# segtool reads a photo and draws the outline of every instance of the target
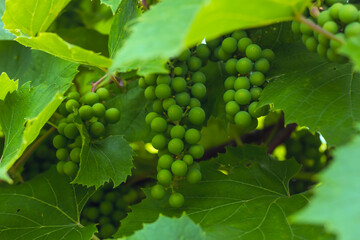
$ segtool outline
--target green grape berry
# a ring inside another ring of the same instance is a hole
[[[167,185],[171,183],[172,179],[172,174],[169,170],[165,169],[161,169],[158,173],[157,175],[157,179],[159,183],[163,185]]]
[[[270,62],[272,62],[275,58],[275,53],[270,49],[264,49],[261,54],[261,58],[265,58],[266,59]]]
[[[234,87],[235,82],[237,78],[233,76],[230,76],[229,78],[228,76],[224,82],[225,91],[226,90],[233,89]]]
[[[151,189],[151,196],[155,199],[159,200],[164,198],[165,194],[165,190],[163,186],[158,184],[156,185],[154,185]]]
[[[307,35],[312,35],[313,31],[309,26],[303,23],[301,23],[300,26],[300,30],[302,34]]]
[[[155,135],[152,139],[152,144],[154,148],[160,150],[164,149],[167,145],[168,141],[166,137],[162,134],[159,134]]]
[[[169,98],[171,95],[171,89],[169,85],[167,84],[159,84],[155,89],[155,96],[160,99],[162,99]]]
[[[65,148],[67,144],[67,140],[64,136],[60,135],[58,135],[54,137],[53,140],[53,145],[56,149]]]
[[[190,57],[190,59],[188,61],[188,65],[190,70],[193,71],[198,71],[202,66],[202,62],[200,58],[196,57]]]
[[[196,54],[199,58],[204,59],[208,59],[210,57],[211,53],[211,52],[209,48],[206,44],[201,44],[196,47]]]
[[[184,203],[184,196],[182,194],[178,193],[172,193],[169,198],[169,204],[171,207],[178,208],[182,207]]]
[[[171,81],[171,77],[167,74],[161,74],[160,76],[159,74],[156,81],[157,85],[164,84],[165,84],[169,85]]]
[[[189,166],[193,164],[194,161],[192,156],[188,154],[183,157],[183,161]]]
[[[205,120],[205,111],[200,107],[193,107],[189,112],[189,116],[188,114],[189,120],[192,124],[198,125],[202,124]]]
[[[205,83],[206,81],[206,77],[204,73],[200,71],[195,72],[193,73],[191,78],[194,84],[195,83]]]
[[[310,51],[312,52],[316,52],[317,51],[317,47],[318,43],[316,39],[314,37],[310,37],[306,40],[305,44],[306,48]]]
[[[183,113],[183,109],[178,105],[173,105],[168,108],[167,113],[168,116],[171,121],[180,121],[182,119]]]
[[[187,183],[188,182],[192,184],[193,184],[197,183],[201,181],[202,175],[200,170],[196,168],[190,168],[186,176]]]
[[[256,44],[251,44],[248,46],[247,47],[245,51],[247,58],[249,58],[251,60],[255,61],[259,59],[261,55],[262,51],[262,49]]]
[[[165,154],[161,156],[158,161],[158,166],[163,169],[170,169],[171,166],[174,160],[173,157],[172,158],[169,154]]]
[[[140,78],[139,79],[138,84],[141,88],[145,89],[147,86],[147,85],[144,78],[142,77]]]
[[[196,98],[192,98],[191,97],[190,102],[189,104],[190,108],[201,107],[201,102]]]
[[[248,78],[246,77],[239,77],[235,80],[234,84],[234,88],[235,90],[244,89],[249,89],[250,87],[250,82]]]
[[[76,174],[78,170],[78,165],[72,161],[68,161],[64,163],[63,170],[65,174],[71,177],[74,177]]]
[[[235,115],[236,113],[240,111],[240,107],[238,103],[235,101],[229,101],[225,106],[226,113],[227,113],[231,115]],[[235,95],[234,96],[235,98]]]
[[[197,145],[193,145],[189,148],[189,152],[191,156],[195,159],[199,159],[203,157],[205,151],[203,146],[200,144],[195,144]]]
[[[72,99],[78,101],[80,100],[80,94],[79,93],[74,91],[75,92],[71,92],[67,94],[67,99]]]
[[[78,163],[80,162],[80,158],[81,148],[77,147],[75,148],[73,148],[70,153],[70,159],[74,162]]]
[[[238,49],[241,53],[245,53],[247,47],[251,44],[252,44],[252,42],[250,38],[245,37],[245,38],[240,39],[238,42]]]
[[[224,102],[227,103],[234,100],[235,91],[233,89],[229,89],[231,90],[228,90],[224,93],[223,98]]]
[[[349,24],[345,27],[345,36],[348,38],[356,36],[359,36],[360,34],[360,23],[358,22],[354,22]]]
[[[250,126],[252,122],[252,119],[249,113],[245,111],[241,111],[237,113],[234,118],[235,124],[243,128],[246,128]]]
[[[264,74],[268,72],[270,68],[270,64],[268,60],[265,58],[261,58],[255,62],[254,67],[255,71],[259,71],[263,73]]]
[[[155,84],[156,82],[157,76],[155,74],[151,74],[144,77],[144,79],[145,83],[150,86]]]
[[[180,125],[175,125],[177,126],[172,127],[170,133],[171,138],[177,138],[182,139],[185,135],[185,129],[184,127]]]
[[[261,72],[252,72],[250,75],[250,83],[253,85],[258,86],[262,86],[265,82],[265,77],[263,73]]]
[[[175,95],[175,99],[177,104],[181,106],[185,106],[189,105],[191,97],[190,96],[187,92],[181,92],[183,93],[179,93]]]
[[[241,39],[242,38],[247,37],[247,33],[245,31],[241,30],[236,30],[238,31],[235,31],[230,35],[237,40],[237,41]]]
[[[159,116],[158,114],[154,112],[151,112],[147,114],[145,118],[145,121],[147,125],[150,125],[153,119]]]
[[[101,103],[96,103],[92,106],[93,114],[94,116],[100,118],[98,117],[103,117],[105,115],[106,111],[106,107]]]
[[[79,110],[79,114],[82,120],[85,121],[89,120],[93,117],[94,113],[93,108],[91,106],[87,105],[82,105],[84,106],[81,106]]]
[[[89,130],[91,136],[97,138],[103,136],[103,135],[105,132],[105,126],[100,122],[93,122],[90,126],[90,132]]]
[[[181,77],[177,77],[173,79],[171,83],[171,86],[174,91],[178,93],[178,92],[182,92],[186,90],[187,84],[184,78]]]
[[[98,103],[100,99],[98,95],[99,94],[97,94],[93,92],[91,92],[87,93],[87,94],[83,96],[83,100],[84,104],[92,106],[93,105],[96,103]]]
[[[188,166],[187,168],[187,164],[183,161],[181,160],[177,160],[173,162],[171,166],[171,170],[174,175],[179,176],[185,176],[187,172]]]
[[[65,137],[67,137],[69,139],[75,139],[79,134],[79,132],[75,125],[76,124],[70,123],[66,125],[64,129],[64,133]]]
[[[300,29],[300,23],[296,21],[293,21],[291,25],[292,32],[296,35],[300,35],[301,34]]]
[[[176,76],[180,76],[184,75],[184,72],[182,68],[178,66],[176,67],[175,67],[173,71]]]
[[[98,98],[102,101],[107,100],[110,96],[110,95],[109,91],[105,88],[99,88],[96,92],[96,94],[100,97]]]
[[[318,25],[322,26],[327,22],[332,21],[332,19],[330,15],[330,11],[322,11],[319,15],[317,19]]]
[[[166,120],[160,117],[155,117],[151,122],[151,129],[156,132],[160,132],[158,133],[164,132],[167,128],[167,124]]]
[[[79,107],[79,102],[73,99],[71,99],[67,101],[65,106],[67,111],[69,112],[73,112],[75,110],[73,109],[78,109]]]
[[[176,104],[176,102],[174,98],[166,98],[168,99],[164,99],[162,103],[162,109],[167,111],[169,108],[171,106]],[[161,104],[161,101],[160,102]]]
[[[200,99],[204,98],[206,94],[206,88],[204,84],[200,83],[195,83],[192,87],[191,89],[191,93],[193,97]]]
[[[114,208],[113,204],[109,201],[104,201],[100,203],[100,212],[104,215],[109,215],[113,212]]]
[[[162,114],[164,111],[162,103],[162,101],[158,99],[154,101],[152,106],[152,110],[157,113]]]
[[[187,61],[190,57],[191,53],[189,49],[185,49],[187,50],[184,50],[183,54],[182,52],[181,54],[177,59],[180,61]]]
[[[339,28],[336,22],[332,21],[327,21],[329,22],[326,22],[323,26],[324,29],[334,34],[338,32]]]
[[[246,75],[250,73],[251,72],[253,67],[253,63],[250,59],[246,58],[242,58],[237,62],[236,67],[237,71],[242,75]]]
[[[215,38],[217,39],[209,40],[206,39],[206,43],[207,45],[210,49],[214,49],[220,45],[221,43],[221,38]]]
[[[221,47],[226,53],[230,54],[234,53],[237,49],[237,40],[234,38],[232,37],[228,37],[224,39],[222,43]]]
[[[105,118],[108,123],[115,123],[119,121],[120,119],[120,111],[116,108],[110,108],[105,111]]]
[[[339,19],[344,23],[349,23],[353,22],[357,20],[359,16],[359,13],[357,9],[354,5],[348,4],[344,4],[339,10]]]
[[[192,128],[190,129],[188,129],[185,133],[185,141],[189,144],[195,144],[199,142],[201,138],[201,135],[199,130]]]
[[[63,165],[64,167],[65,161],[59,161],[56,166],[57,172],[60,174],[64,174]]]
[[[156,99],[155,91],[155,87],[153,86],[149,86],[145,89],[144,94],[145,98],[150,101]]]
[[[245,89],[240,89],[238,90],[237,90],[234,96],[235,101],[240,105],[246,105],[250,103],[251,99],[251,95],[249,91]]]
[[[228,60],[227,59],[225,66],[225,70],[228,74],[233,75],[237,74],[236,66],[237,62],[237,59],[232,58]]]
[[[182,140],[177,138],[173,138],[175,139],[171,139],[168,144],[168,148],[169,152],[176,155],[180,153],[184,150],[184,144]]]

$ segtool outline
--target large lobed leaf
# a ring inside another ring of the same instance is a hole
[[[0,40],[13,40],[15,37],[15,35],[11,34],[9,31],[4,28],[4,24],[1,18],[2,18],[3,15],[5,10],[5,0],[0,0]]]
[[[0,101],[5,99],[5,98],[8,93],[12,93],[14,91],[18,88],[18,81],[14,81],[9,79],[8,75],[4,72],[0,75],[0,87],[1,85],[0,92]]]
[[[349,140],[354,131],[354,123],[360,120],[360,109],[357,107],[360,103],[360,74],[353,71],[351,63],[341,64],[331,63],[314,53],[307,51],[301,42],[292,44],[284,45],[276,50],[277,57],[274,62],[273,71],[273,80],[267,85],[262,94],[260,101],[262,105],[273,104],[275,109],[280,109],[284,111],[286,124],[295,122],[300,125],[309,127],[311,131],[319,131],[325,138],[329,145],[339,145],[344,143]]]
[[[308,206],[295,216],[295,221],[302,223],[308,223],[321,225],[324,224],[330,232],[337,233],[337,240],[355,240],[359,239],[360,231],[359,225],[360,219],[360,207],[358,203],[360,196],[360,178],[359,174],[360,168],[360,164],[359,160],[360,156],[360,138],[358,134],[349,144],[338,148],[334,152],[334,161],[327,169],[318,176],[322,184],[314,190],[315,195],[311,202]]]
[[[353,61],[355,69],[358,71],[360,71],[360,38],[358,35],[357,37],[353,37],[347,40],[343,46],[339,49],[339,52],[347,56]]]
[[[206,37],[213,38],[236,29],[254,27],[292,19],[293,17],[301,12],[309,1],[299,0],[290,1],[286,0],[254,0],[250,2],[243,0],[238,1],[228,0],[216,1],[218,0],[166,0],[152,7],[152,9],[139,18],[138,23],[133,27],[133,31],[124,45],[117,54],[113,63],[111,70],[126,71],[140,67],[144,61],[156,60],[159,61],[157,68],[163,65],[167,60],[180,54],[184,49],[202,41]],[[155,73],[155,68],[151,70]]]
[[[102,3],[110,7],[113,13],[114,14],[115,14],[119,6],[123,0],[101,0],[101,4]]]
[[[155,200],[150,197],[149,190],[145,190],[148,198],[139,204],[132,207],[132,212],[122,221],[120,229],[115,236],[119,237],[132,234],[136,230],[140,229],[142,224],[154,222],[160,213],[169,216],[180,216],[183,211],[196,223],[200,225],[205,232],[207,239],[232,239],[239,238],[247,240],[267,239],[271,240],[308,239],[334,239],[323,232],[323,228],[304,225],[290,225],[286,218],[307,204],[308,200],[306,196],[302,194],[290,196],[288,187],[288,183],[291,177],[296,174],[300,167],[295,160],[289,160],[285,162],[279,162],[267,156],[266,149],[253,146],[228,148],[226,154],[222,154],[216,159],[200,163],[204,179],[199,183],[194,185],[188,184],[181,185],[177,190],[185,196],[185,205],[179,209],[170,208],[166,197],[160,201]]]
[[[54,167],[47,172],[38,176],[32,180],[16,186],[0,187],[0,239],[6,240],[53,239],[90,239],[97,230],[94,224],[84,227],[80,223],[80,214],[86,202],[95,189],[89,189],[76,185],[69,184],[70,179],[63,175],[59,175]]]

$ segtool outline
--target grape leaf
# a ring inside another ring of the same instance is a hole
[[[277,161],[267,156],[266,149],[252,146],[234,148],[228,148],[226,154],[221,154],[218,158],[200,163],[204,180],[197,184],[182,184],[177,190],[185,196],[185,205],[179,209],[169,208],[168,201],[169,191],[164,199],[160,201],[150,198],[149,189],[146,190],[147,198],[139,204],[132,207],[132,212],[121,222],[121,226],[115,236],[120,237],[131,234],[136,230],[141,228],[143,223],[154,222],[160,213],[169,216],[180,216],[183,211],[196,223],[200,225],[205,232],[208,239],[232,239],[239,238],[248,240],[253,239],[287,240],[292,239],[320,239],[326,235],[326,239],[333,239],[325,234],[322,228],[308,225],[290,225],[287,220],[287,216],[304,206],[308,201],[307,196],[301,194],[290,196],[288,187],[288,183],[291,177],[296,174],[300,167],[294,159],[283,162]]]
[[[31,37],[17,36],[16,41],[28,47],[46,52],[60,58],[70,61],[76,62],[82,64],[95,66],[101,68],[106,68],[110,67],[112,60],[101,55],[66,42],[56,34],[52,33],[41,33],[36,37]]]
[[[39,239],[90,239],[97,230],[94,224],[84,227],[80,223],[80,214],[86,202],[95,189],[89,189],[76,185],[69,184],[69,178],[58,174],[55,168],[51,168],[49,171],[36,177],[30,181],[19,185],[3,187],[0,188],[0,239],[16,239],[20,240]]]
[[[90,142],[90,137],[80,119],[77,115],[76,124],[79,130],[82,138],[82,147],[80,155],[80,167],[77,175],[72,183],[82,184],[88,186],[94,186],[98,188],[103,185],[111,179],[113,182],[115,187],[124,182],[129,175],[131,175],[131,170],[133,166],[132,157],[134,153],[126,140],[121,135],[111,135],[104,139],[94,141]]]
[[[359,224],[360,208],[358,204],[358,200],[360,195],[360,178],[359,174],[360,168],[360,163],[358,160],[360,157],[360,138],[358,134],[353,140],[346,145],[337,148],[334,152],[334,160],[329,167],[322,172],[318,177],[322,184],[314,190],[315,195],[310,204],[295,216],[295,221],[303,223],[320,224],[324,224],[329,231],[336,233],[339,240],[353,240],[358,239],[360,233]]]
[[[145,117],[147,113],[146,108],[147,101],[144,96],[144,91],[139,87],[134,87],[124,94],[120,94],[113,98],[107,101],[107,106],[117,108],[121,112],[121,116],[120,121],[113,125],[109,125],[107,131],[109,134],[122,135],[130,142],[140,141],[148,139],[150,133],[150,129],[145,123]]]
[[[46,31],[47,29],[59,14],[64,7],[71,1],[69,0],[59,0],[55,1],[51,0],[6,0],[5,4],[6,8],[2,19],[5,25],[5,28],[9,30],[14,34],[18,36],[20,32],[28,36],[36,36],[37,33]]]
[[[143,229],[138,231],[133,235],[129,237],[125,237],[118,240],[141,240],[145,239],[150,240],[157,240],[161,239],[172,240],[186,239],[197,240],[205,240],[205,235],[200,227],[193,222],[185,213],[179,218],[171,218],[161,215],[159,217],[154,223],[149,224],[145,224]]]
[[[112,25],[111,30],[109,37],[108,48],[109,48],[110,56],[111,57],[113,58],[118,49],[122,46],[124,40],[128,35],[129,32],[128,25],[131,20],[141,15],[141,12],[139,8],[138,10],[137,4],[137,0],[124,0],[123,2],[122,0],[120,7],[119,6],[119,11],[116,15],[114,21]]]
[[[11,181],[6,174],[6,172],[22,154],[26,148],[36,139],[41,129],[56,110],[62,100],[62,95],[69,87],[72,80],[77,72],[78,65],[59,59],[41,52],[33,52],[34,65],[27,69],[20,81],[21,86],[18,90],[8,94],[4,100],[0,102],[0,122],[5,134],[5,145],[0,164],[0,178]],[[25,82],[33,80],[33,84],[31,87],[30,82]]]
[[[118,9],[120,4],[121,4],[123,0],[101,0],[101,3],[106,5],[110,7],[114,15],[116,13],[117,9]]]
[[[14,35],[4,28],[4,24],[1,18],[2,18],[3,15],[5,10],[5,0],[0,0],[0,40],[13,40],[15,37],[15,35]]]
[[[6,96],[8,93],[12,93],[14,91],[18,88],[18,81],[14,81],[9,79],[8,75],[4,72],[0,75],[0,87],[1,85],[0,92],[0,100],[4,100]]]
[[[346,43],[339,48],[339,53],[341,53],[347,56],[354,62],[354,66],[357,71],[360,71],[360,37],[353,37],[348,39],[344,42]]]
[[[140,17],[137,24],[132,28],[132,33],[116,55],[111,70],[130,70],[140,66],[142,62],[157,59],[164,63],[170,58],[174,57],[180,54],[184,49],[202,41],[205,37],[209,37],[213,38],[236,29],[254,27],[271,24],[276,22],[290,20],[297,14],[301,12],[309,1],[299,0],[290,1],[286,0],[254,0],[250,2],[244,0],[240,1],[226,0],[221,1],[211,0],[169,0],[161,2]]]
[[[309,127],[311,131],[319,131],[325,138],[329,145],[339,145],[344,143],[349,140],[354,131],[354,122],[360,121],[360,109],[356,107],[360,102],[360,77],[359,73],[353,72],[351,63],[341,64],[331,63],[314,53],[307,51],[301,42],[296,44],[282,45],[282,47],[275,50],[277,56],[274,62],[272,75],[274,79],[266,86],[260,99],[261,105],[273,104],[274,108],[283,110],[285,114],[285,123],[287,124],[295,122],[300,125]]]

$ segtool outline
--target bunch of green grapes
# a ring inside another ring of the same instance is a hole
[[[113,124],[119,121],[120,117],[120,113],[118,109],[112,108],[107,109],[104,104],[104,101],[110,97],[109,91],[105,88],[100,88],[95,92],[89,92],[80,98],[80,94],[78,92],[74,91],[68,93],[65,100],[59,107],[58,111],[63,117],[59,122],[57,128],[59,134],[53,138],[53,146],[57,149],[56,156],[59,161],[57,165],[57,169],[59,173],[74,177],[78,170],[78,165],[80,161],[80,156],[82,144],[80,133],[75,123],[75,118],[79,116],[90,135],[92,139],[98,139],[104,136],[106,124]]]
[[[120,186],[114,189],[112,184],[106,184],[106,185],[94,193],[87,203],[82,212],[81,219],[81,224],[85,226],[90,224],[94,224],[99,223],[98,227],[99,231],[98,236],[102,239],[109,238],[115,233],[119,226],[122,219],[126,217],[129,210],[129,205],[131,205],[140,202],[144,197],[142,190],[130,188],[124,185],[120,185]]]
[[[342,1],[326,1],[327,4],[332,6],[324,10],[321,7],[319,16],[312,16],[308,18],[312,22],[316,23],[324,29],[334,35],[336,37],[331,39],[325,35],[314,31],[314,30],[304,23],[300,23],[295,21],[292,24],[292,31],[296,34],[301,36],[302,41],[309,51],[316,52],[321,56],[326,57],[329,61],[342,63],[348,61],[348,59],[338,53],[339,48],[346,39],[360,35],[360,16],[358,8],[351,4],[343,4]]]
[[[210,50],[204,45],[199,45],[196,51],[187,50],[178,57],[170,62],[170,74],[149,75],[139,80],[139,85],[145,89],[144,95],[148,100],[153,101],[152,108],[153,111],[147,114],[146,118],[146,122],[155,134],[152,140],[152,144],[158,151],[158,157],[157,178],[158,184],[152,187],[151,192],[152,197],[156,199],[162,199],[165,195],[166,189],[171,189],[172,193],[169,198],[169,204],[173,207],[181,207],[184,203],[184,198],[181,193],[175,192],[179,183],[184,180],[190,183],[196,183],[200,181],[202,176],[198,164],[193,161],[201,158],[204,154],[204,148],[199,142],[201,138],[200,130],[205,121],[205,111],[203,110],[201,101],[206,97],[206,75],[199,70],[205,65],[210,54]]]
[[[269,106],[258,108],[258,100],[266,83],[266,74],[270,68],[270,63],[275,57],[274,52],[270,49],[263,49],[258,45],[253,43],[251,39],[247,37],[247,32],[239,30],[234,32],[230,35],[221,37],[207,42],[207,46],[212,50],[212,60],[216,61],[220,60],[225,63],[225,70],[228,75],[224,83],[225,89],[226,90],[223,96],[227,117],[229,121],[245,129],[254,129],[257,125],[257,118],[268,113]]]

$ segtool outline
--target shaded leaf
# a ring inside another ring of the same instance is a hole
[[[39,239],[90,239],[97,230],[94,224],[84,227],[80,223],[80,214],[86,202],[95,189],[89,189],[76,185],[70,185],[70,178],[58,174],[54,167],[47,172],[36,177],[32,180],[16,186],[0,187],[0,239],[16,239],[20,240]]]

